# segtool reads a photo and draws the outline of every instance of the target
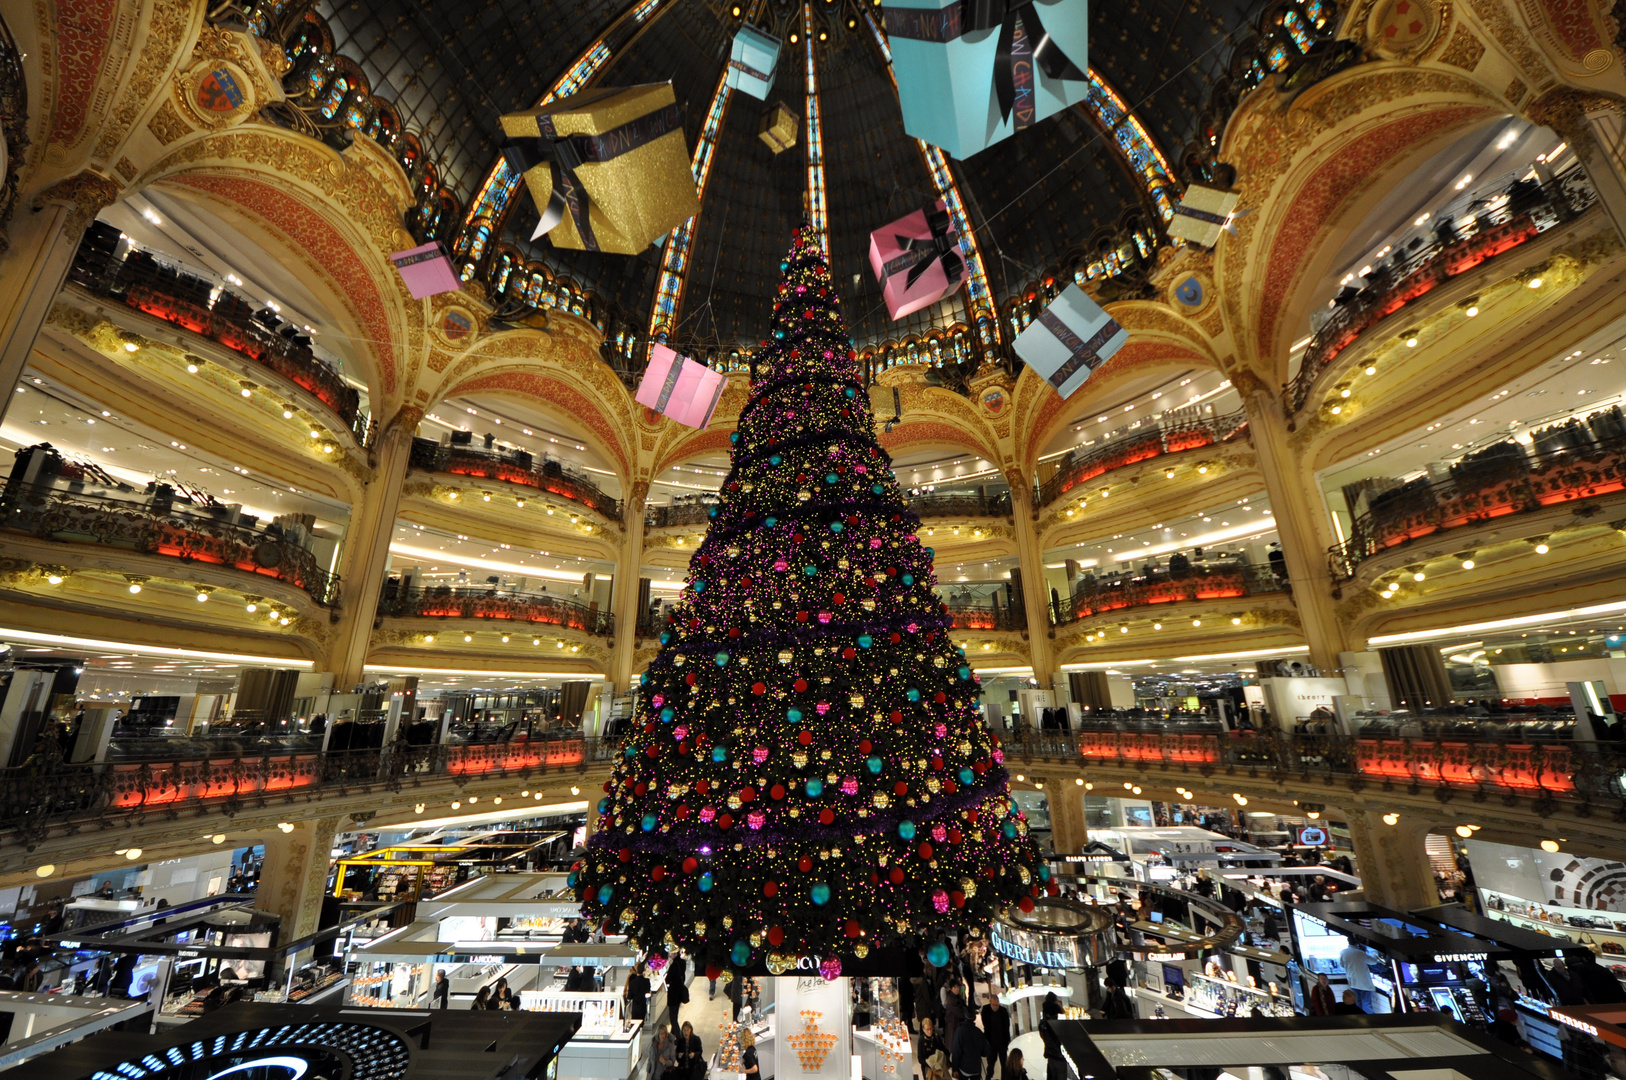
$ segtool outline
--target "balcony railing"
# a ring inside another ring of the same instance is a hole
[[[1246,597],[1285,591],[1285,583],[1267,566],[1228,563],[1214,566],[1193,566],[1183,571],[1158,570],[1149,575],[1129,576],[1100,580],[1084,579],[1075,589],[1071,598],[1060,601],[1059,610],[1052,610],[1053,621],[1059,625],[1127,609],[1185,602]]]
[[[1065,463],[1040,487],[1040,505],[1048,505],[1076,487],[1108,472],[1160,456],[1223,443],[1246,437],[1247,424],[1244,412],[1238,412],[1222,416],[1210,417],[1163,425],[1140,432],[1129,432],[1105,446],[1098,447]]]
[[[1009,517],[1011,513],[1011,497],[1008,491],[995,492],[975,491],[947,491],[925,493],[908,497],[908,506],[918,517]]]
[[[709,512],[716,503],[686,502],[684,503],[651,507],[646,511],[645,522],[647,528],[702,525],[710,523]]]
[[[1139,769],[1151,765],[1210,775],[1217,772],[1243,772],[1308,783],[1342,780],[1354,788],[1371,782],[1433,788],[1472,790],[1480,794],[1524,795],[1543,800],[1620,804],[1626,797],[1626,752],[1602,744],[1558,742],[1529,743],[1467,736],[1449,739],[1371,738],[1272,731],[1255,734],[1180,733],[1172,730],[1159,733],[1033,731],[1003,738],[1006,761],[1120,765]]]
[[[1500,197],[1473,200],[1460,208],[1450,208],[1440,213],[1434,241],[1403,250],[1367,279],[1367,285],[1341,305],[1314,333],[1288,391],[1290,411],[1302,409],[1320,372],[1369,328],[1453,278],[1536,237],[1543,232],[1580,216],[1598,197],[1579,164],[1545,184],[1516,179]]]
[[[1388,549],[1425,536],[1510,515],[1626,490],[1626,435],[1595,436],[1600,423],[1590,427],[1575,421],[1536,433],[1533,453],[1512,442],[1496,444],[1451,466],[1449,479],[1433,480],[1425,476],[1372,497],[1368,509],[1353,520],[1350,539],[1329,549],[1329,564],[1334,580],[1350,580],[1361,562]]]
[[[137,248],[121,259],[116,254],[119,234],[94,227],[86,233],[69,272],[69,281],[94,295],[120,302],[210,339],[272,371],[315,396],[344,421],[360,444],[366,441],[368,418],[359,412],[360,394],[335,370],[314,355],[308,339],[285,323],[281,332],[271,327],[280,321],[271,311],[259,311],[244,297],[158,260],[149,252]]]
[[[958,630],[1020,631],[1027,630],[1025,612],[1010,604],[997,605],[991,602],[987,604],[959,603],[951,600],[946,603],[947,611],[953,621],[953,629]]]
[[[9,487],[0,498],[0,528],[46,540],[77,544],[97,544],[128,549],[141,553],[230,568],[248,574],[273,578],[307,592],[319,605],[330,606],[338,600],[339,578],[321,567],[312,551],[281,536],[278,526],[250,526],[228,519],[229,508],[219,507],[218,512],[168,505],[161,502],[23,486]]]
[[[566,470],[560,462],[546,458],[539,466],[528,452],[479,448],[441,444],[425,439],[414,439],[411,455],[411,467],[425,471],[497,480],[543,491],[578,502],[610,521],[621,521],[621,506],[588,478]]]
[[[469,587],[435,586],[400,588],[387,585],[380,601],[378,612],[379,617],[489,620],[498,623],[554,626],[602,636],[614,636],[614,618],[608,610],[544,593],[524,593],[489,586]]]
[[[15,831],[25,843],[43,837],[53,825],[109,819],[148,812],[177,812],[210,804],[241,808],[296,794],[311,799],[362,793],[380,785],[393,790],[441,777],[512,773],[524,776],[561,770],[583,771],[591,765],[608,763],[616,756],[619,740],[569,735],[493,743],[389,748],[339,752],[250,753],[231,757],[68,766],[58,755],[38,753],[24,766],[0,771],[0,832]]]

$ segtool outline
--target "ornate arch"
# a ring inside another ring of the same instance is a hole
[[[1237,221],[1235,237],[1222,237],[1216,255],[1216,283],[1243,362],[1272,387],[1286,380],[1290,340],[1303,328],[1310,307],[1321,298],[1309,294],[1335,258],[1352,224],[1357,224],[1388,195],[1393,179],[1475,126],[1512,111],[1508,102],[1461,72],[1385,61],[1357,66],[1313,86],[1281,108],[1279,95],[1260,90],[1246,99],[1226,131],[1223,157],[1236,166],[1242,208],[1252,212]]]

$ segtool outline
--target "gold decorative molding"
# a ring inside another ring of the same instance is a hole
[[[161,144],[167,146],[189,134],[194,130],[180,115],[171,101],[165,99],[148,122],[148,129]]]
[[[112,204],[123,191],[117,182],[97,173],[85,170],[58,181],[34,196],[32,204],[36,211],[48,205],[62,205],[69,208],[66,230],[78,237],[101,210]]]

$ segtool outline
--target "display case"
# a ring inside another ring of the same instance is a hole
[[[429,963],[363,962],[353,974],[346,998],[346,1004],[376,1008],[424,1008],[432,1006],[433,976]]]
[[[642,1048],[642,1021],[624,1020],[622,995],[615,992],[572,992],[550,989],[521,991],[521,1011],[575,1013],[581,1015],[581,1027],[559,1054],[557,1075],[560,1079],[575,1078],[625,1077],[636,1075]]]
[[[1294,1013],[1291,1001],[1285,996],[1200,973],[1191,972],[1184,1000],[1185,1008],[1217,1017],[1292,1017]]]

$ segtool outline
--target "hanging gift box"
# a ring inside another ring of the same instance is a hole
[[[422,299],[435,295],[459,290],[461,284],[449,259],[438,242],[431,242],[422,246],[392,254],[391,259],[398,268],[413,299]]]
[[[700,208],[680,114],[670,82],[586,91],[555,101],[536,112],[504,115],[501,122],[508,140],[502,151],[511,168],[523,175],[542,215],[532,239],[547,233],[556,247],[635,255],[692,217]]]
[[[1171,236],[1209,247],[1217,243],[1220,234],[1229,221],[1239,201],[1239,194],[1193,184],[1188,187],[1166,229]]]
[[[776,155],[796,145],[799,128],[798,116],[783,103],[779,101],[763,115],[760,126],[759,137],[770,149]]]
[[[780,40],[753,26],[742,26],[733,39],[726,80],[728,86],[761,100],[766,100],[776,76],[781,47]]]
[[[920,210],[870,233],[870,261],[877,280],[883,285],[883,297],[890,315],[895,320],[931,305],[958,290],[964,278],[964,264],[956,233],[942,199],[931,208]]]
[[[1077,285],[1073,284],[1062,291],[1014,341],[1015,350],[1024,362],[1047,381],[1065,398],[1082,386],[1092,372],[1121,349],[1128,339],[1128,332],[1118,324]]]
[[[890,44],[906,132],[963,159],[1087,97],[1088,0],[1034,0],[1020,4],[997,0],[887,0],[883,13]]]
[[[702,429],[707,428],[727,382],[727,377],[691,359],[681,356],[668,347],[659,343],[652,345],[649,363],[635,397],[639,403],[680,423]]]

